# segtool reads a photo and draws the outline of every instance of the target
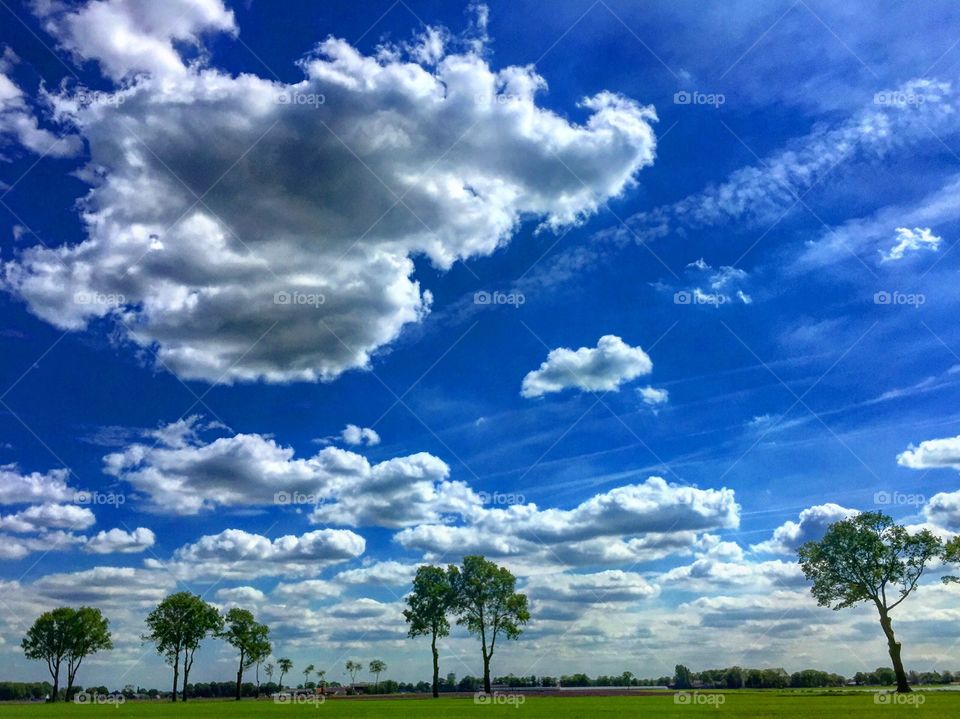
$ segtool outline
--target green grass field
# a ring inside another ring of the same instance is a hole
[[[556,719],[606,717],[654,717],[727,716],[741,718],[764,717],[797,717],[815,719],[899,716],[934,718],[960,717],[960,692],[931,692],[912,695],[910,702],[902,705],[878,704],[870,692],[828,693],[807,691],[761,692],[739,691],[723,694],[719,700],[716,693],[705,693],[686,704],[677,704],[672,693],[653,696],[585,697],[525,697],[523,703],[477,704],[470,698],[368,700],[334,699],[321,704],[279,705],[268,700],[235,702],[215,701],[198,701],[182,704],[131,702],[123,705],[80,706],[76,705],[10,704],[0,705],[0,717],[34,719],[84,717],[170,719],[226,719],[298,717],[413,717],[436,718],[504,716]]]

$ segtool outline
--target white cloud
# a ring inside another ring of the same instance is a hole
[[[96,523],[95,515],[88,508],[71,505],[46,503],[38,505],[31,506],[17,513],[4,516],[0,514],[0,531],[26,533],[52,529],[84,530]]]
[[[659,587],[650,583],[638,573],[619,570],[608,570],[596,573],[578,574],[561,573],[537,577],[531,580],[525,585],[524,590],[534,599],[570,603],[585,603],[632,602],[651,598],[659,595]]]
[[[405,586],[411,583],[419,565],[415,564],[409,564],[390,560],[378,562],[363,567],[343,571],[336,575],[335,580],[341,584],[367,586],[387,586],[392,587]]]
[[[899,226],[896,230],[897,236],[895,245],[885,252],[881,250],[882,261],[894,261],[903,259],[908,252],[917,252],[923,250],[938,252],[942,240],[940,236],[933,235],[931,229],[918,227],[911,229]]]
[[[649,356],[639,347],[631,347],[618,336],[606,335],[599,339],[596,348],[582,347],[576,350],[561,348],[551,350],[547,358],[538,369],[527,374],[523,379],[521,395],[531,399],[573,387],[585,391],[615,391],[622,384],[652,371],[653,365]]]
[[[960,531],[960,491],[949,493],[937,493],[924,505],[923,514],[929,522],[939,527],[955,532]]]
[[[96,0],[73,7],[56,0],[34,0],[34,8],[47,30],[65,48],[85,60],[97,60],[106,75],[117,80],[138,72],[147,72],[159,76],[182,76],[188,71],[174,44],[192,44],[199,47],[201,33],[208,31],[236,32],[233,13],[225,8],[221,0],[166,0],[160,3],[149,0]]]
[[[121,553],[125,554],[140,553],[153,546],[156,540],[154,532],[147,528],[139,527],[131,531],[127,531],[117,528],[100,532],[88,540],[85,546],[86,551],[97,554]]]
[[[897,456],[897,463],[902,466],[914,469],[951,468],[960,470],[960,436],[955,437],[927,440],[916,446],[911,444],[907,450]]]
[[[183,546],[176,550],[171,561],[167,562],[151,559],[145,561],[146,566],[155,569],[164,569],[184,578],[211,577],[236,578],[316,574],[328,567],[359,556],[365,551],[365,539],[350,530],[320,529],[299,536],[289,535],[272,540],[264,536],[237,529],[227,529],[215,535],[205,535],[195,542]]]
[[[165,573],[127,567],[97,567],[77,572],[49,574],[32,583],[31,589],[41,595],[67,603],[99,605],[104,602],[117,602],[127,605],[133,604],[147,606],[155,605],[174,585],[174,579]]]
[[[467,524],[460,526],[431,524],[404,529],[396,535],[397,541],[407,549],[417,549],[431,555],[478,553],[551,563],[594,564],[612,561],[649,561],[675,551],[689,550],[696,539],[696,532],[719,528],[733,528],[739,526],[739,508],[730,489],[701,489],[670,484],[658,477],[650,477],[644,483],[618,487],[587,500],[572,509],[539,509],[535,504],[513,505],[505,509],[484,509],[473,514]]]
[[[79,244],[27,248],[3,269],[2,282],[38,316],[62,329],[80,330],[99,318],[111,318],[132,343],[154,350],[159,364],[183,377],[213,382],[331,380],[348,369],[369,367],[373,352],[396,340],[405,324],[419,321],[428,311],[433,297],[413,279],[413,256],[425,256],[440,270],[459,260],[488,255],[508,242],[523,220],[538,218],[552,231],[579,222],[626,189],[654,158],[653,109],[606,91],[582,101],[587,120],[577,125],[535,103],[546,82],[529,66],[493,70],[479,54],[448,54],[429,68],[407,59],[365,57],[343,41],[329,38],[300,63],[306,78],[289,86],[249,74],[233,77],[212,69],[182,71],[168,52],[171,38],[194,39],[200,28],[230,25],[214,3],[206,3],[173,28],[174,10],[145,11],[147,19],[159,14],[154,29],[129,28],[131,48],[144,36],[152,40],[142,58],[115,51],[111,24],[92,23],[93,12],[110,13],[121,33],[133,15],[126,4],[112,2],[54,18],[48,25],[63,43],[100,62],[113,77],[139,66],[150,66],[158,77],[137,79],[115,95],[118,101],[81,104],[63,96],[58,104],[90,144],[91,166],[82,176],[97,182],[83,201],[87,238]]]
[[[73,500],[77,492],[67,485],[68,470],[64,469],[51,470],[45,473],[35,472],[25,475],[20,472],[15,464],[0,465],[0,505],[42,502],[59,502]]]
[[[362,427],[352,424],[348,424],[341,433],[341,438],[347,445],[364,445],[371,446],[379,444],[381,439],[378,433],[371,428]]]
[[[879,95],[922,98],[917,104],[909,107],[895,103],[872,102],[854,115],[834,126],[817,126],[812,132],[760,160],[758,164],[741,168],[731,173],[724,181],[672,204],[636,214],[627,220],[632,232],[620,227],[606,232],[625,238],[639,237],[641,242],[668,236],[681,237],[700,228],[736,223],[740,226],[769,226],[795,207],[802,210],[797,198],[838,167],[860,161],[870,161],[906,144],[929,139],[931,131],[946,132],[957,127],[958,95],[949,83],[914,78],[899,88]]]
[[[56,530],[58,531],[47,531],[34,536],[25,536],[0,535],[0,559],[20,559],[33,552],[49,552],[61,550],[68,550],[87,541],[85,537],[67,532]]]
[[[775,529],[770,539],[751,546],[752,551],[776,554],[794,554],[801,545],[808,541],[814,541],[822,538],[830,524],[855,516],[857,511],[832,503],[826,503],[804,509],[799,515],[799,522],[788,521]]]
[[[54,133],[39,126],[39,121],[21,89],[0,68],[0,147],[9,143],[16,143],[39,155],[54,157],[67,157],[77,155],[82,149],[82,143],[79,137]]]
[[[334,598],[340,596],[343,588],[330,581],[314,579],[293,583],[281,583],[276,586],[271,594],[272,598],[288,601],[313,601]]]
[[[884,262],[888,262],[896,260],[902,260],[908,252],[917,252],[921,250],[928,250],[935,252],[940,249],[940,242],[944,239],[933,234],[928,227],[915,227],[911,230],[907,227],[897,227],[897,243],[886,252],[881,249],[880,254]]]
[[[266,595],[259,589],[249,586],[239,586],[241,587],[225,588],[219,589],[216,594],[218,600],[226,603],[238,605],[245,605],[261,603],[266,600]]]
[[[661,388],[656,388],[648,386],[637,390],[644,404],[655,407],[668,403],[669,398],[669,394],[668,390]]]
[[[282,505],[312,509],[311,520],[346,526],[399,526],[439,520],[452,513],[467,513],[482,503],[479,497],[463,482],[448,481],[449,468],[442,460],[424,452],[371,464],[363,456],[340,448],[326,447],[311,457],[297,458],[292,448],[279,445],[274,439],[257,434],[238,434],[205,441],[199,436],[199,419],[195,417],[158,429],[151,444],[135,443],[104,458],[106,473],[124,480],[146,494],[155,508],[178,514],[194,514],[218,507]]]

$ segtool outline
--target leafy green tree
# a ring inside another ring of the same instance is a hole
[[[319,669],[315,672],[318,679],[317,685],[324,689],[326,685],[325,678],[327,672],[323,669]]]
[[[896,525],[891,517],[879,512],[866,512],[830,525],[822,540],[805,543],[799,550],[799,561],[806,577],[814,582],[810,590],[820,606],[828,606],[835,610],[851,607],[862,602],[872,602],[877,609],[896,677],[897,692],[911,692],[901,657],[901,646],[894,634],[890,612],[904,601],[914,590],[928,562],[943,553],[942,542],[927,529],[911,534],[901,525]]]
[[[950,540],[945,544],[942,557],[944,561],[949,564],[960,564],[960,535]],[[941,581],[946,584],[953,583],[960,583],[960,577],[951,575],[941,577]]]
[[[304,677],[305,677],[304,682],[304,687],[306,689],[309,676],[311,674],[314,672],[315,668],[313,664],[309,664],[303,671]]]
[[[375,684],[375,693],[379,693],[379,676],[388,668],[384,661],[376,659],[369,662],[369,672],[375,675],[376,679]]]
[[[227,612],[220,637],[239,651],[239,661],[236,685],[236,701],[240,700],[242,696],[242,679],[244,670],[269,656],[272,649],[269,640],[269,630],[267,626],[256,622],[253,614],[248,610],[237,608],[232,608]]]
[[[165,597],[148,616],[146,622],[149,631],[142,639],[154,643],[158,652],[174,670],[172,700],[177,701],[178,681],[181,669],[183,673],[181,696],[183,701],[187,701],[187,688],[190,671],[193,665],[195,653],[201,642],[209,636],[218,634],[222,627],[222,618],[218,610],[199,596],[188,592],[178,592]]]
[[[288,658],[280,658],[277,663],[280,670],[278,690],[282,691],[283,687],[282,683],[284,675],[292,670],[293,666],[293,662]]]
[[[679,664],[675,666],[674,684],[677,689],[688,689],[692,687],[692,674],[688,668],[684,665]]]
[[[356,675],[363,669],[359,661],[349,660],[345,664],[345,669],[347,673],[351,678],[351,688],[356,684]]]
[[[439,653],[437,645],[438,638],[449,636],[450,626],[447,614],[453,607],[455,599],[448,572],[440,567],[427,565],[419,567],[413,582],[412,592],[406,599],[408,607],[403,613],[406,620],[409,625],[408,636],[413,637],[429,635],[431,639],[431,645],[433,665],[433,697],[439,697]]]
[[[77,609],[61,607],[39,616],[20,643],[27,658],[46,662],[53,681],[51,701],[57,701],[59,697],[59,682],[62,665],[66,661],[67,677],[66,699],[70,700],[76,675],[84,658],[101,650],[113,649],[108,620],[103,617],[99,609],[84,607]]]
[[[454,609],[458,616],[458,623],[480,638],[484,670],[484,689],[487,694],[491,694],[490,661],[494,653],[497,639],[501,635],[510,640],[517,640],[523,631],[521,627],[531,619],[526,595],[515,592],[516,578],[507,568],[498,566],[479,555],[464,556],[462,567],[449,566],[450,580],[455,599]]]
[[[264,665],[264,672],[267,678],[269,684],[272,681],[275,669],[274,663],[268,663]]]

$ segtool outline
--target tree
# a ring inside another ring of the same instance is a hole
[[[375,675],[376,679],[375,684],[375,693],[379,693],[379,676],[388,668],[384,661],[376,659],[369,662],[369,669],[370,673]]]
[[[268,679],[268,683],[272,682],[273,677],[275,669],[274,664],[270,663],[266,663],[264,667],[264,671]]]
[[[439,654],[437,646],[438,638],[449,636],[450,626],[447,615],[452,608],[455,600],[449,574],[440,567],[426,565],[418,568],[413,584],[412,592],[406,599],[408,607],[403,613],[406,620],[409,625],[408,636],[413,637],[429,635],[431,639],[431,645],[433,664],[433,697],[439,697]]]
[[[462,568],[450,565],[449,572],[455,600],[454,610],[459,614],[458,623],[480,638],[484,670],[484,689],[487,694],[491,694],[490,661],[494,652],[497,638],[502,635],[509,640],[517,640],[522,632],[521,626],[530,620],[527,596],[515,591],[516,579],[510,571],[487,560],[481,555],[464,556]]]
[[[888,516],[879,512],[865,512],[830,525],[822,540],[805,543],[799,550],[799,561],[806,577],[814,582],[811,591],[820,606],[829,606],[835,610],[851,607],[862,602],[872,602],[877,608],[896,677],[897,692],[911,692],[901,658],[901,644],[895,639],[890,612],[904,601],[914,590],[928,562],[943,552],[942,542],[927,529],[911,535],[902,525],[898,525]]]
[[[325,680],[326,670],[320,669],[315,672],[317,676],[318,680],[318,684],[321,688],[325,688],[326,684]]]
[[[172,700],[177,701],[178,682],[181,666],[183,670],[181,697],[186,702],[189,673],[193,665],[195,653],[201,642],[210,635],[217,635],[222,628],[222,618],[218,610],[197,595],[187,592],[179,592],[168,596],[148,615],[146,622],[149,632],[142,639],[155,643],[157,651],[174,670]]]
[[[232,608],[226,614],[224,628],[219,636],[240,652],[236,686],[236,700],[240,701],[242,694],[242,679],[244,669],[266,658],[271,653],[271,646],[269,642],[269,630],[267,626],[256,622],[253,614],[248,610],[237,608]]]
[[[947,542],[944,547],[942,558],[945,563],[952,564],[960,564],[960,536],[957,536]],[[960,577],[949,575],[941,577],[941,581],[945,584],[954,583],[960,583]]]
[[[315,669],[314,664],[310,664],[303,670],[304,678],[305,676],[304,683],[304,688],[307,688],[307,684],[309,675],[313,673]]]
[[[293,664],[291,660],[287,658],[280,658],[277,663],[280,670],[278,691],[282,691],[283,687],[282,681],[284,675],[292,670]]]
[[[348,660],[345,665],[346,672],[351,678],[351,688],[356,684],[356,676],[362,669],[360,662],[352,660]]]
[[[689,669],[685,665],[679,664],[675,666],[675,672],[674,683],[676,689],[688,689],[692,687],[692,675]]]
[[[62,606],[38,617],[20,644],[27,658],[46,662],[54,683],[50,701],[58,701],[61,666],[66,660],[67,676],[66,699],[70,699],[76,674],[84,658],[98,651],[113,648],[107,620],[103,617],[99,609],[84,607],[77,609]]]

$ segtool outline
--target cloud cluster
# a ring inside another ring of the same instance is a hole
[[[396,527],[423,522],[439,521],[449,514],[467,514],[482,503],[479,497],[463,482],[448,480],[449,468],[442,460],[423,452],[371,464],[364,456],[337,447],[326,447],[309,458],[296,458],[294,450],[260,434],[236,434],[206,441],[199,436],[200,418],[192,417],[164,426],[152,434],[153,443],[134,443],[104,458],[105,471],[146,494],[152,504],[174,514],[190,515],[220,507],[266,506],[275,505],[309,509],[312,521],[345,526],[379,526]]]
[[[344,41],[329,37],[299,63],[305,79],[291,85],[247,74],[234,77],[196,62],[187,67],[175,51],[205,30],[233,30],[233,17],[213,0],[157,4],[114,1],[84,4],[79,11],[45,13],[47,29],[65,46],[95,60],[114,79],[146,70],[105,100],[85,103],[61,94],[57,108],[90,144],[91,164],[81,175],[94,185],[82,204],[87,237],[80,244],[29,248],[3,269],[2,284],[25,301],[31,312],[62,329],[81,330],[97,319],[110,318],[133,344],[155,351],[158,363],[183,377],[215,382],[329,380],[350,369],[368,367],[373,354],[428,312],[433,297],[413,279],[415,255],[425,257],[442,270],[459,260],[488,255],[507,242],[522,221],[537,217],[550,230],[577,223],[628,187],[654,157],[653,109],[606,91],[582,100],[585,121],[575,124],[535,102],[546,83],[531,66],[493,69],[478,52],[410,57],[401,51],[366,57]],[[130,26],[142,11],[149,24]]]
[[[598,392],[615,391],[624,383],[651,372],[653,368],[652,359],[639,347],[632,347],[616,335],[606,335],[599,338],[596,348],[582,347],[576,350],[561,348],[551,350],[546,359],[537,370],[529,372],[523,379],[521,393],[523,397],[534,398],[572,388],[588,392]]]
[[[424,552],[430,557],[450,554],[479,553],[500,557],[514,557],[563,565],[589,565],[646,561],[689,549],[696,540],[696,533],[718,528],[736,528],[739,524],[739,509],[732,490],[701,489],[670,484],[658,477],[650,477],[643,483],[618,487],[593,497],[568,510],[552,508],[540,509],[535,504],[513,505],[505,509],[485,509],[474,513],[464,525],[425,524],[401,530],[395,537],[403,547]]]
[[[806,542],[820,540],[830,525],[838,521],[849,518],[857,514],[856,510],[843,507],[834,503],[826,503],[804,509],[799,515],[798,521],[788,521],[774,530],[773,534],[768,540],[752,545],[751,549],[756,552],[776,554],[795,554],[798,548]]]

